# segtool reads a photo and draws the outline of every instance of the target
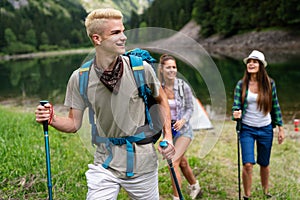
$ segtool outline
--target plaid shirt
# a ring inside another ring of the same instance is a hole
[[[271,81],[272,91],[272,109],[270,115],[271,113],[272,123],[273,127],[278,126],[282,126],[283,124],[281,111],[278,100],[277,95],[275,83],[272,79]],[[234,100],[232,108],[232,113],[234,110],[238,110],[242,109],[242,113],[244,114],[248,105],[246,97],[243,105],[242,104],[241,99],[242,101],[242,80],[240,80],[237,84],[235,89],[234,96]],[[247,97],[248,92],[248,88],[246,91],[246,95]]]
[[[176,105],[177,120],[179,120],[183,118],[187,121],[186,122],[183,126],[180,131],[185,132],[191,128],[189,121],[192,116],[194,110],[193,99],[194,97],[191,89],[189,85],[184,81],[182,79],[176,78],[175,80],[173,89],[175,97]],[[180,95],[180,89],[179,82],[182,81],[183,85],[184,86],[181,86],[183,90],[183,96]],[[164,89],[165,84],[163,81],[162,86]]]

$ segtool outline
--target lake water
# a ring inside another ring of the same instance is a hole
[[[0,101],[10,98],[18,98],[22,97],[24,99],[28,98],[47,99],[55,104],[59,104],[63,103],[66,86],[69,77],[74,69],[78,68],[87,55],[75,55],[62,56],[41,58],[18,60],[0,61],[0,78],[1,82],[0,87]],[[284,118],[286,122],[290,122],[294,118],[300,118],[300,61],[299,57],[295,57],[287,62],[270,64],[267,68],[269,75],[275,80],[279,99]],[[243,76],[245,66],[241,60],[225,59],[218,59],[212,58],[215,63],[222,78],[226,94],[226,113],[230,116],[230,111],[233,100],[233,93],[236,82]],[[211,93],[208,92],[207,84],[197,71],[183,62],[178,61],[178,67],[180,72],[193,88],[196,95],[202,102],[203,105],[209,105],[211,102]]]

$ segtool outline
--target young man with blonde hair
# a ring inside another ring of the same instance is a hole
[[[128,57],[121,55],[125,53],[125,45],[127,38],[124,33],[123,18],[122,13],[114,9],[109,8],[105,9],[97,9],[91,12],[87,17],[85,23],[87,33],[95,48],[95,57],[90,68],[87,95],[91,106],[95,112],[96,124],[99,136],[107,142],[97,143],[97,149],[94,156],[94,163],[88,165],[89,169],[86,173],[88,189],[87,199],[91,200],[100,199],[117,199],[120,187],[124,188],[131,199],[159,199],[158,184],[158,176],[157,155],[153,143],[139,144],[139,141],[132,142],[127,138],[132,138],[141,131],[150,131],[149,127],[145,122],[145,106],[142,98],[140,98]],[[40,123],[48,119],[50,125],[59,130],[65,132],[75,132],[81,127],[83,112],[87,106],[79,91],[79,71],[75,70],[71,76],[68,83],[65,100],[65,105],[69,107],[69,115],[65,117],[55,115],[51,105],[38,106],[36,110],[36,121]],[[170,112],[167,99],[153,70],[150,65],[144,62],[145,80],[151,89],[152,93],[162,110],[165,122],[163,127],[164,137],[163,139],[168,141],[169,145],[166,149],[158,148],[159,152],[167,159],[171,159],[176,152],[172,143],[172,137],[170,123]],[[133,171],[128,171],[127,145],[132,146],[134,153]],[[120,138],[126,140],[125,144],[115,144],[109,141],[119,140]]]

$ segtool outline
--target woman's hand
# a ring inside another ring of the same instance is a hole
[[[183,126],[186,122],[187,121],[183,118],[181,119],[176,121],[174,125],[173,124],[173,128],[177,131],[179,131]]]
[[[284,136],[285,138],[284,134],[284,130],[282,126],[279,126],[278,129],[279,129],[278,136],[278,144],[282,144],[284,140]]]
[[[235,110],[237,111],[233,111],[233,118],[236,119],[241,119],[242,111],[240,110]]]

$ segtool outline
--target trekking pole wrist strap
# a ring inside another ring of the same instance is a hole
[[[50,114],[48,122],[49,125],[51,125],[55,120],[56,115],[55,115],[53,106],[54,105],[50,104]]]

